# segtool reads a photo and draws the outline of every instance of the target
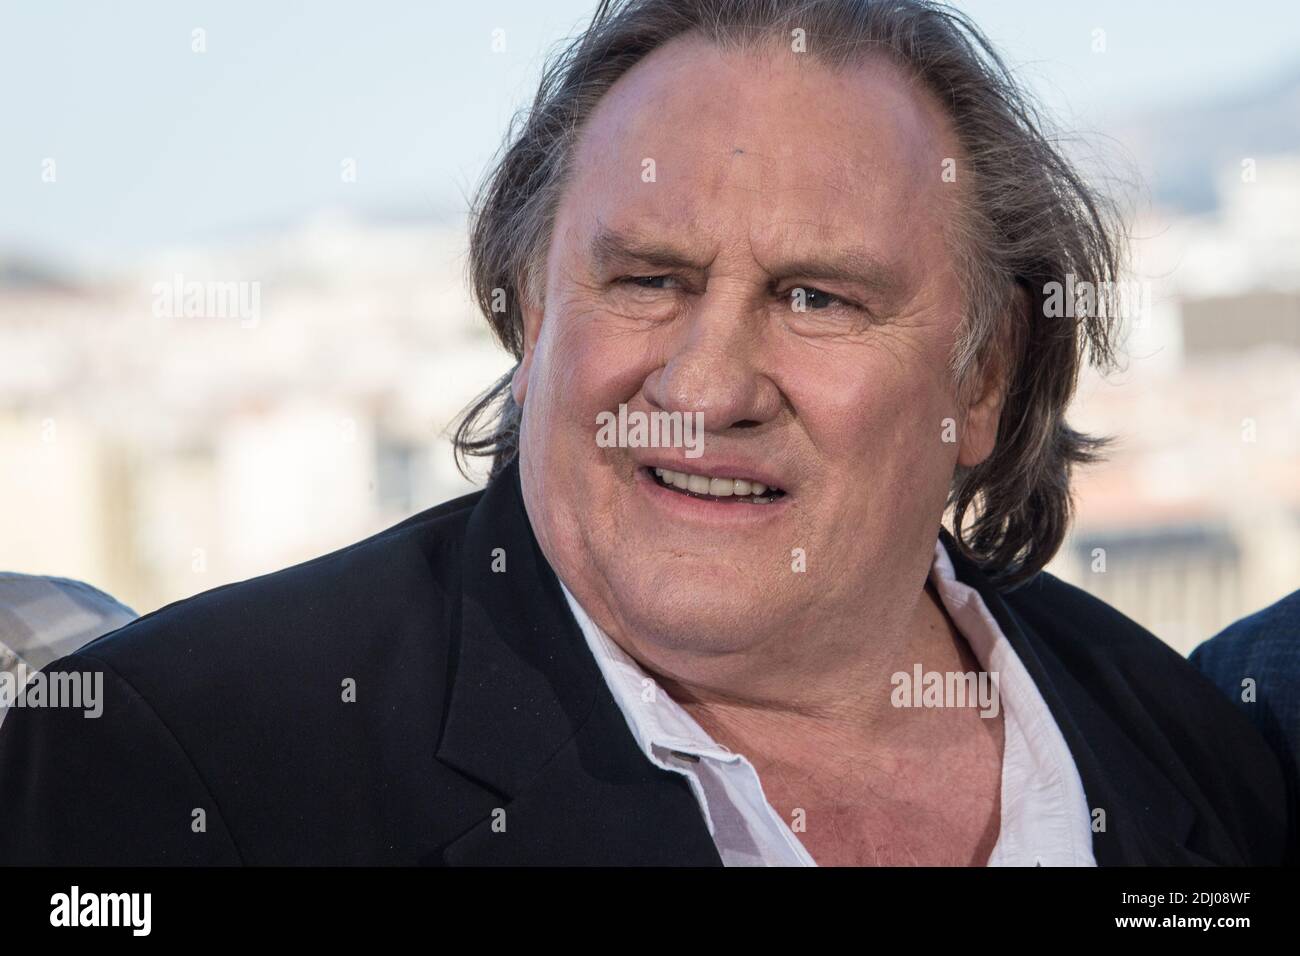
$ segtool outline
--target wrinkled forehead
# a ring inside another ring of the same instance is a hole
[[[594,219],[609,222],[623,215],[642,221],[662,218],[726,231],[744,225],[752,235],[783,234],[792,229],[830,235],[851,232],[878,243],[939,229],[959,186],[957,141],[942,107],[888,58],[878,55],[837,69],[779,45],[744,51],[720,48],[701,37],[687,35],[658,48],[617,81],[595,107],[579,137],[565,199],[580,205]]]

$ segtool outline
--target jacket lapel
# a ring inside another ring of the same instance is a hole
[[[503,816],[485,819],[444,849],[444,860],[451,865],[721,866],[719,858],[697,802],[683,777],[657,768],[625,740],[631,738],[613,698],[599,701],[591,716],[505,807]]]
[[[1129,732],[1117,724],[1053,651],[1048,641],[1016,614],[975,564],[963,554],[946,529],[939,533],[959,579],[976,590],[997,621],[1046,702],[1074,758],[1091,809],[1104,809],[1106,830],[1093,833],[1093,852],[1098,865],[1200,865],[1212,863],[1186,846],[1196,815],[1190,803],[1149,759]],[[1086,674],[1089,680],[1103,679],[1103,673]]]
[[[461,865],[721,865],[697,802],[682,777],[654,766],[641,754],[570,612],[554,573],[537,545],[523,503],[517,464],[510,464],[489,484],[470,516],[463,549],[458,655],[437,759],[487,789],[480,821],[443,848],[444,862]]]

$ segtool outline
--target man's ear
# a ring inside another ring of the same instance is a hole
[[[544,310],[541,305],[532,301],[529,296],[522,297],[521,312],[524,327],[523,346],[523,354],[513,374],[511,382],[511,392],[516,404],[522,408],[526,396],[528,380],[532,362],[540,332]]]
[[[996,445],[1001,417],[1010,380],[1013,349],[1007,347],[1007,336],[989,345],[980,361],[975,386],[970,393],[970,403],[965,410],[965,419],[958,452],[958,464],[969,469],[983,463],[992,453]],[[1022,290],[1017,290],[1016,306],[1027,311],[1031,305]]]
[[[1027,328],[1032,318],[1033,301],[1025,288],[1019,285],[1014,290],[1011,307],[1020,325],[1014,329],[1002,331],[985,349],[985,355],[980,358],[977,380],[967,409],[958,452],[958,464],[970,469],[984,462],[994,451],[1006,396],[1018,362],[1020,330]]]
[[[980,382],[972,402],[967,408],[958,451],[958,464],[967,468],[972,468],[980,464],[992,454],[996,441],[1006,389],[1006,377],[1003,371],[1003,363],[991,355],[980,370]]]

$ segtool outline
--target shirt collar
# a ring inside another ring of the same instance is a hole
[[[566,586],[561,582],[563,593],[602,673],[641,750],[653,760],[655,747],[683,754],[729,762],[738,760],[739,756],[715,741],[668,693],[594,623]]]

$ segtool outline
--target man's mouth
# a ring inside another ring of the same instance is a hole
[[[657,467],[645,469],[658,484],[670,490],[692,497],[724,503],[753,504],[769,504],[784,496],[784,491],[751,479],[737,478],[711,477]]]

